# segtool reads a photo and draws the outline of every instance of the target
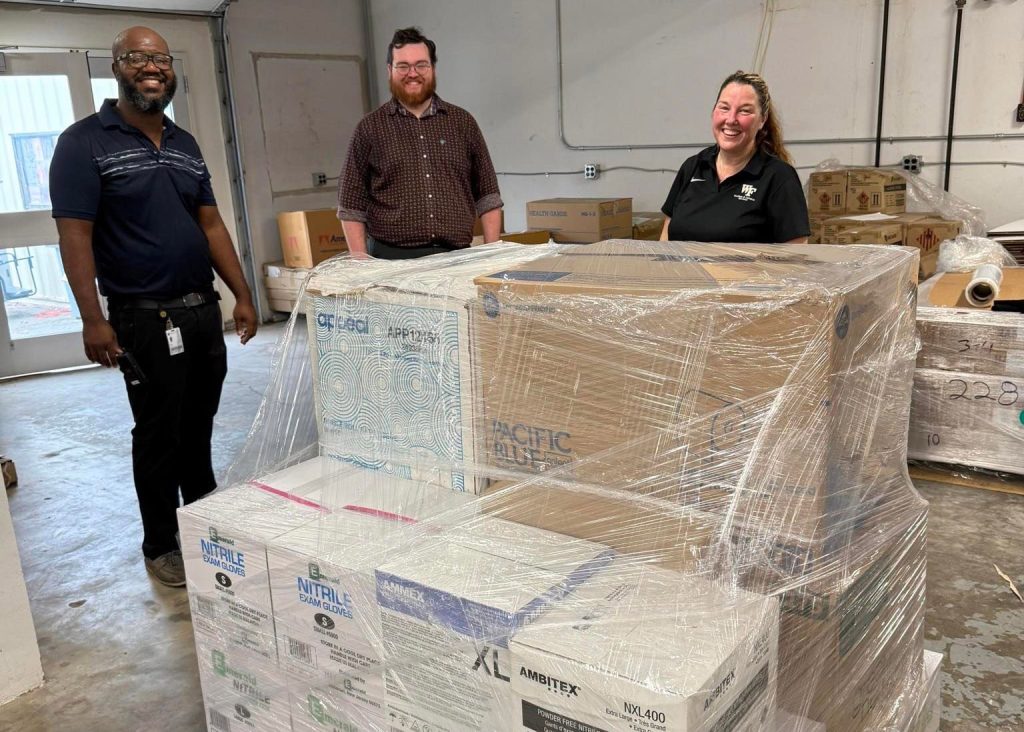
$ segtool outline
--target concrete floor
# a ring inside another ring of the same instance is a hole
[[[8,493],[46,675],[46,685],[0,707],[0,730],[98,732],[129,730],[188,732],[205,729],[186,592],[159,586],[146,575],[139,549],[140,527],[130,468],[130,414],[121,379],[117,372],[90,370],[35,377],[0,384],[0,447],[16,461],[21,485]],[[930,502],[926,648],[944,653],[942,730],[1024,730],[1024,607],[994,571],[993,562],[1024,588],[1024,497],[921,482],[920,491]],[[214,460],[220,476],[245,438],[266,383],[273,346],[283,327],[265,327],[244,349],[233,341],[229,348],[230,369],[215,433]]]

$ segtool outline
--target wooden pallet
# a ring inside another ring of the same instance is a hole
[[[1024,495],[1024,476],[983,472],[977,469],[960,466],[951,466],[944,468],[927,464],[909,464],[908,468],[910,477],[917,480],[923,480],[971,488],[988,490],[1019,495]]]

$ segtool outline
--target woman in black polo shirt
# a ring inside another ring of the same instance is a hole
[[[662,210],[667,217],[660,240],[741,243],[806,243],[809,232],[807,207],[800,181],[782,141],[781,127],[765,82],[759,75],[737,71],[722,83],[712,115],[712,130],[716,144],[685,161],[679,170]]]

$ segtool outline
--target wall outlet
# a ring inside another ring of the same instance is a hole
[[[313,172],[312,175],[313,186],[318,187],[323,186],[327,184],[327,178],[326,173],[320,172]]]
[[[591,180],[598,178],[600,174],[600,164],[592,163],[590,164],[585,164],[583,172],[584,178]]]
[[[920,173],[923,166],[923,160],[921,156],[917,155],[907,155],[902,158],[902,169],[915,174]]]

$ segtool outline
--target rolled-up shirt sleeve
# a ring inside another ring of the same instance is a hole
[[[475,120],[471,118],[469,128],[469,145],[472,163],[472,177],[471,184],[474,197],[476,212],[478,216],[492,210],[503,206],[495,170],[485,141],[481,131]]]
[[[366,223],[369,203],[369,171],[370,143],[365,134],[363,123],[357,126],[350,143],[345,163],[339,177],[337,208],[338,219]]]

